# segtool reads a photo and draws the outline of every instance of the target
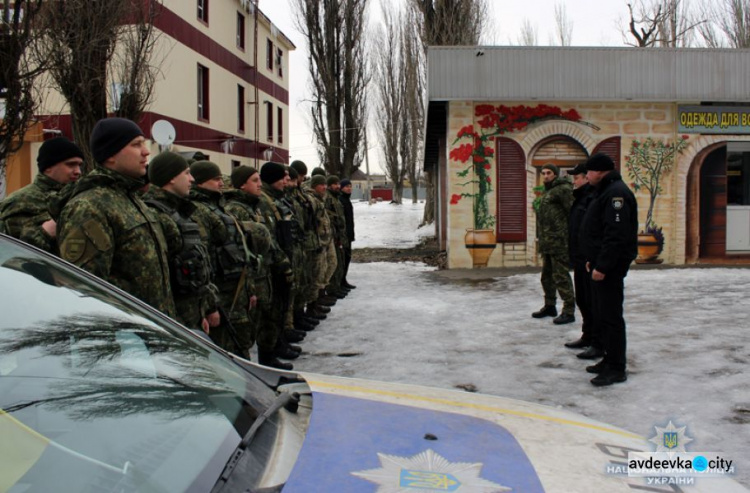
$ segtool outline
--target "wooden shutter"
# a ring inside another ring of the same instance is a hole
[[[526,194],[526,177],[525,154],[520,145],[510,138],[500,137],[496,139],[497,173],[497,242],[522,242],[526,240],[527,199]]]
[[[620,172],[621,148],[621,136],[616,136],[614,137],[608,138],[600,142],[595,148],[592,155],[600,152],[607,155],[614,161],[616,170]]]

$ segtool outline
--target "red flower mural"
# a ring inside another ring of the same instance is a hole
[[[491,189],[492,180],[488,173],[492,167],[489,161],[494,155],[494,148],[485,144],[493,142],[494,137],[503,134],[523,130],[531,124],[548,119],[562,119],[576,122],[581,120],[580,114],[574,109],[564,111],[558,107],[541,104],[533,107],[523,105],[513,106],[481,104],[475,107],[476,124],[480,127],[478,133],[473,125],[464,126],[458,131],[454,146],[462,138],[472,138],[473,144],[462,144],[449,152],[450,159],[463,163],[472,162],[456,174],[459,178],[470,178],[459,186],[471,186],[472,193],[453,194],[450,203],[455,206],[462,197],[471,197],[473,201],[474,229],[489,229],[495,226],[495,217],[489,213],[487,199]]]

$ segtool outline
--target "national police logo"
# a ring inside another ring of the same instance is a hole
[[[613,197],[612,200],[612,205],[615,210],[621,210],[624,204],[624,199],[621,197]]]
[[[661,427],[655,426],[656,435],[648,441],[656,444],[656,452],[668,452],[673,453],[686,451],[685,446],[694,440],[685,433],[686,426],[680,427],[675,427],[671,420],[666,427]]]
[[[417,491],[438,491],[453,492],[457,491],[471,493],[496,493],[511,491],[511,489],[479,477],[482,463],[452,463],[433,451],[429,449],[412,457],[401,457],[377,453],[382,468],[355,472],[353,475],[379,485],[377,492],[382,493],[413,490]]]

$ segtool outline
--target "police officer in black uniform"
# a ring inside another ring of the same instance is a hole
[[[594,189],[588,182],[585,163],[580,163],[567,173],[573,178],[573,191],[574,201],[570,211],[569,222],[569,256],[574,275],[575,299],[583,320],[581,337],[577,340],[565,343],[566,347],[573,349],[586,349],[576,356],[582,359],[597,359],[603,356],[602,346],[595,328],[591,305],[591,288],[590,275],[586,270],[586,258],[579,243],[579,234],[586,211],[591,201]]]
[[[590,382],[596,386],[604,386],[626,381],[626,328],[623,316],[624,281],[631,263],[637,257],[637,242],[638,224],[637,203],[634,195],[624,183],[611,158],[605,154],[597,153],[590,157],[586,163],[588,181],[595,189],[581,227],[579,241],[586,258],[586,268],[591,276],[592,309],[597,328],[601,336],[605,357],[597,364],[586,368],[587,372],[597,374]]]

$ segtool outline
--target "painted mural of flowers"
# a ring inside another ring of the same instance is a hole
[[[681,154],[687,146],[688,136],[684,135],[674,142],[666,142],[649,137],[643,140],[633,140],[628,154],[625,158],[626,167],[632,180],[631,186],[635,192],[646,191],[650,198],[645,227],[645,231],[653,230],[657,227],[653,220],[653,213],[657,197],[663,190],[661,183],[662,178],[671,172],[677,154]]]
[[[450,205],[456,205],[463,199],[472,199],[474,228],[478,230],[494,228],[495,218],[489,211],[488,198],[492,190],[492,181],[490,174],[492,167],[490,160],[494,157],[493,140],[495,136],[522,130],[536,122],[549,119],[562,119],[579,122],[581,118],[576,110],[563,111],[558,107],[541,104],[533,107],[521,105],[511,107],[502,105],[496,106],[484,104],[475,106],[478,130],[474,125],[468,125],[460,129],[452,145],[455,146],[461,142],[465,142],[452,149],[449,154],[450,159],[466,164],[464,168],[457,172],[457,176],[464,180],[458,185],[465,188],[469,191],[451,195]]]

